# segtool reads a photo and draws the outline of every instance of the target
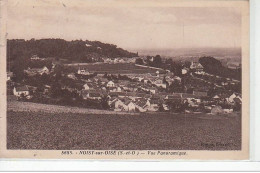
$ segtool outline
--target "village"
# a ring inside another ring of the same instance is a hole
[[[7,72],[7,98],[9,102],[14,100],[40,103],[87,107],[116,111],[135,112],[174,112],[219,114],[226,113],[231,113],[235,111],[241,111],[242,98],[241,93],[237,92],[233,88],[240,85],[240,81],[206,73],[203,66],[198,62],[191,62],[189,66],[182,64],[180,74],[175,74],[171,70],[147,66],[145,63],[141,65],[136,62],[141,58],[103,58],[103,62],[98,62],[97,65],[110,64],[119,67],[124,64],[128,64],[134,67],[142,69],[142,73],[130,73],[119,74],[109,72],[90,70],[83,64],[65,65],[52,59],[50,67],[45,66],[38,68],[28,68],[23,70],[24,75],[24,79],[19,81],[14,80],[16,75],[12,72]],[[37,55],[33,55],[30,59],[31,62],[45,61],[44,57],[40,59]],[[143,62],[147,61],[147,57],[142,57]],[[149,57],[149,61],[154,60]],[[145,69],[150,71],[144,72]]]

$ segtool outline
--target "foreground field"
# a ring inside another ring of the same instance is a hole
[[[155,114],[116,115],[112,114],[97,114],[69,112],[58,113],[57,111],[50,112],[46,111],[15,110],[9,107],[7,114],[7,145],[8,149],[79,149],[105,149],[103,150],[114,149],[157,150],[183,149],[198,150],[237,150],[241,149],[241,119],[239,115],[234,117],[205,115],[187,115],[165,114],[161,113]]]
[[[139,73],[137,74],[150,73],[154,73],[158,70],[157,69],[155,69],[147,67],[136,66],[135,64],[131,63],[118,63],[114,64],[100,63],[96,63],[98,64],[94,64],[76,65],[73,67],[78,68],[79,66],[83,68],[87,68],[88,71],[93,72],[104,73],[106,72],[112,74],[132,74]],[[161,72],[164,70],[159,70]]]

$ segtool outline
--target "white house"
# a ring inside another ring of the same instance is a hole
[[[237,97],[235,93],[234,93],[228,98],[228,102],[233,103],[234,102],[234,98],[236,98]]]
[[[113,81],[109,81],[106,85],[108,87],[115,87],[115,83]]]
[[[116,99],[116,101],[115,99],[111,105],[113,108],[114,106],[114,110],[117,111],[127,111],[127,107],[120,99]]]
[[[67,76],[68,78],[76,80],[74,79],[77,79],[74,73],[69,73]]]
[[[135,105],[132,101],[128,101],[124,104],[127,106],[127,111],[135,111],[136,106]]]
[[[183,75],[188,73],[188,69],[184,68],[183,67],[182,72]]]
[[[40,59],[39,56],[35,55],[34,55],[29,59],[34,60],[39,60]]]
[[[13,72],[7,72],[7,82],[9,79],[10,81],[13,76]]]
[[[14,87],[13,92],[14,95],[20,97],[21,95],[28,96],[29,94],[29,90],[27,86],[24,86],[20,87]]]
[[[77,73],[81,75],[90,75],[90,73],[85,69],[83,69],[79,68]]]
[[[90,88],[90,87],[87,83],[83,85],[84,90],[89,90]]]
[[[204,68],[203,67],[199,62],[192,62],[190,66],[190,69],[193,69],[197,71],[203,71]]]
[[[46,74],[50,73],[49,72],[49,69],[45,66],[41,69],[40,73],[41,75],[45,73]]]
[[[33,76],[37,74],[43,75],[44,74],[49,74],[50,71],[49,70],[45,65],[43,68],[29,68],[26,70],[23,71],[29,75],[29,76]]]

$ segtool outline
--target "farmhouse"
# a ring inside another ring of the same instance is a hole
[[[212,108],[211,113],[214,114],[218,114],[223,113],[223,110],[221,106],[216,106]]]
[[[10,81],[13,76],[13,72],[7,72],[7,82],[9,79]]]
[[[239,62],[228,62],[227,65],[228,68],[231,69],[237,69],[241,68],[241,63]]]
[[[82,89],[81,94],[84,100],[85,99],[90,99],[97,100],[101,100],[102,96],[100,92],[96,91],[93,91],[83,90]]]
[[[190,69],[194,70],[198,72],[203,71],[204,68],[203,67],[199,62],[192,62],[190,66]]]
[[[151,99],[150,102],[150,106],[147,107],[147,110],[150,111],[155,112],[153,111],[158,111],[159,107],[160,101],[156,99]]]
[[[110,105],[113,109],[114,108],[115,111],[127,111],[127,107],[122,100],[121,100],[117,98],[113,100]]]
[[[84,75],[90,75],[89,71],[87,71],[87,70],[83,68],[79,68],[77,74]]]
[[[107,81],[106,87],[115,87],[115,83],[113,81],[109,81],[108,83]]]
[[[43,75],[44,74],[49,74],[50,71],[49,70],[45,65],[43,68],[29,68],[26,70],[23,71],[30,76],[33,76],[37,74]]]
[[[75,80],[77,79],[74,73],[70,73],[66,76],[69,78]]]
[[[20,87],[14,87],[13,92],[14,95],[19,97],[23,95],[26,96],[30,95],[29,94],[29,90],[27,86],[22,86]]]
[[[84,90],[89,90],[90,88],[90,84],[87,84],[87,83],[83,85]]]
[[[135,103],[136,107],[139,112],[144,112],[148,110],[146,109],[150,106],[150,102],[149,101],[144,99],[141,99],[139,100]]]
[[[184,68],[183,67],[182,72],[183,75],[188,73],[189,69],[188,68]]]
[[[34,55],[29,59],[34,60],[40,60],[39,56],[35,55]]]
[[[128,101],[125,101],[125,105],[127,106],[127,111],[135,111],[135,107],[136,108],[134,103],[130,100],[126,100]]]

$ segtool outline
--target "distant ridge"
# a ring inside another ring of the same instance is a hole
[[[112,44],[103,43],[99,41],[79,40],[68,41],[61,39],[38,39],[40,40],[33,39],[29,40],[19,39],[13,39],[11,40],[7,40],[7,57],[9,61],[11,61],[22,56],[29,58],[33,55],[37,55],[41,58],[53,57],[58,58],[66,59],[71,61],[86,62],[90,61],[94,58],[111,57],[109,58],[122,57],[129,57],[127,58],[138,56],[136,53],[129,52]]]
[[[230,58],[241,59],[241,48],[178,48],[174,49],[152,49],[150,50],[146,49],[142,49],[138,50],[139,54],[140,55],[144,55],[144,56],[148,55],[152,55],[154,56],[158,54],[164,57],[173,57],[174,59],[183,58],[195,57],[210,56],[217,58],[225,58],[223,57]]]

